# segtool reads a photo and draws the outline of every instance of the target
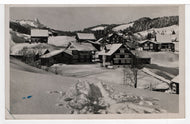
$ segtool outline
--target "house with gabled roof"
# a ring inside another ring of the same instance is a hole
[[[50,52],[46,54],[41,56],[40,58],[41,62],[41,65],[50,66],[54,64],[61,63],[72,63],[72,53],[70,51],[63,49],[58,49],[60,50],[55,50]]]
[[[31,43],[47,43],[48,42],[49,32],[48,30],[42,29],[31,29]]]
[[[142,47],[142,50],[149,51],[160,51],[160,44],[152,39],[150,40],[148,40],[138,41],[138,45],[141,49]]]
[[[80,43],[76,42],[72,42],[70,46],[67,48],[72,51],[73,59],[73,61],[72,59],[73,63],[89,63],[93,62],[93,61],[95,58],[95,54],[97,50],[91,43],[84,42]]]
[[[136,53],[135,50],[129,50],[131,49],[126,46],[127,45],[119,44],[110,44],[105,46],[104,50],[103,50],[98,53],[100,61],[101,62],[103,67],[110,65],[118,66],[122,66],[136,64],[150,64],[150,57],[146,57]],[[133,63],[136,62],[138,63]]]
[[[100,61],[102,64],[102,66],[113,65],[124,65],[131,64],[132,60],[132,56],[131,53],[127,47],[122,44],[108,44],[110,45],[106,45],[104,49],[105,50],[103,50],[98,53]]]
[[[160,45],[160,50],[163,51],[175,51],[175,45],[172,41],[172,36],[168,34],[163,35],[159,34],[156,34],[156,43],[157,41]]]

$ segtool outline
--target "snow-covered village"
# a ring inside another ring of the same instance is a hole
[[[115,23],[110,21],[117,16],[121,14],[109,16],[109,22],[106,22],[103,16],[97,19],[100,13],[91,14],[96,9],[83,12],[91,16],[86,16],[86,20],[79,13],[76,18],[74,12],[80,10],[80,8],[70,10],[58,8],[57,13],[49,12],[54,10],[40,8],[41,10],[35,12],[27,8],[16,16],[16,7],[10,13],[9,27],[10,71],[10,112],[14,114],[128,114],[137,113],[142,114],[147,113],[151,114],[160,113],[179,113],[179,87],[180,85],[179,78],[179,18],[177,10],[170,13],[164,12],[160,15],[156,13],[149,17],[145,14],[136,14],[133,19],[132,16],[139,12],[137,11],[130,15],[122,15],[123,20],[115,21]],[[31,12],[37,13],[41,11],[47,13],[47,15],[35,16],[30,15],[24,16]],[[70,22],[72,29],[61,30],[61,25],[65,25]],[[69,14],[63,18],[55,18],[55,16],[63,13],[67,10]],[[54,20],[58,25],[59,29],[52,27]],[[80,23],[85,25],[80,30],[76,28]],[[94,23],[88,25],[87,19]],[[106,19],[107,10],[104,13]],[[73,23],[78,19],[78,23]],[[68,17],[70,21],[66,22]],[[62,20],[57,23],[56,20]],[[79,15],[82,18],[77,18]]]

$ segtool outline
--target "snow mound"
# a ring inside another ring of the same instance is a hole
[[[151,98],[146,98],[137,96],[133,96],[123,93],[115,93],[114,95],[114,89],[111,87],[105,84],[100,82],[96,84],[90,83],[86,81],[78,81],[78,83],[77,83],[70,88],[64,95],[62,101],[66,102],[66,107],[70,109],[71,110],[71,114],[117,114],[138,113],[165,113],[166,111],[157,106],[156,108],[154,105],[157,104],[155,99]],[[63,103],[60,105],[64,105]]]
[[[134,23],[129,23],[127,24],[123,24],[113,28],[112,30],[115,31],[125,30],[126,29],[133,26]]]
[[[58,36],[54,37],[49,37],[48,39],[48,43],[56,46],[67,47],[69,43],[69,42],[73,42],[76,41],[75,37],[73,36]]]

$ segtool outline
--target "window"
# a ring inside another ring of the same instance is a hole
[[[120,55],[120,58],[124,58],[126,56],[124,55]]]
[[[119,61],[118,60],[114,60],[114,63],[118,64]]]
[[[124,53],[126,51],[124,49],[120,49],[120,53]]]
[[[121,63],[124,64],[125,62],[124,58],[123,60],[122,58]]]
[[[148,46],[147,42],[146,44],[145,42],[144,46]]]
[[[120,58],[120,55],[115,55],[116,58]]]
[[[125,54],[125,58],[128,58],[129,57],[128,53],[126,56]]]

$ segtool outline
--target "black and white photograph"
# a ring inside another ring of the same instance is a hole
[[[183,19],[180,12],[181,5],[133,5],[129,6],[125,5],[100,5],[53,6],[15,6],[7,6],[6,21],[7,27],[6,31],[7,55],[7,68],[8,78],[6,84],[6,101],[7,99],[6,114],[7,118],[17,119],[17,115],[48,115],[52,116],[57,115],[68,116],[72,118],[82,115],[83,118],[90,118],[90,116],[102,118],[107,116],[127,118],[141,118],[137,115],[144,115],[148,118],[157,117],[163,114],[167,118],[171,114],[177,116],[181,113],[184,118],[184,80],[183,69],[183,64],[184,58],[179,56],[183,56],[184,34]]]

